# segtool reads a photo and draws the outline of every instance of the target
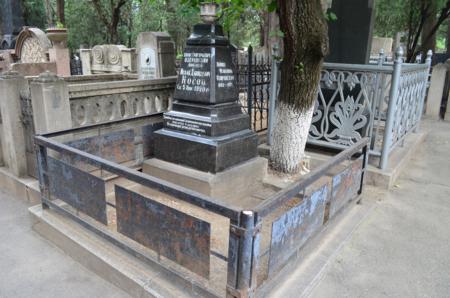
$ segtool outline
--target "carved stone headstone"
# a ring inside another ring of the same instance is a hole
[[[15,51],[15,55],[17,56],[21,63],[42,63],[49,62],[49,50],[52,46],[52,45],[45,32],[37,28],[31,28],[25,27],[20,33],[17,38],[16,42]]]
[[[82,49],[80,50],[83,69],[83,74],[108,73],[131,73],[136,72],[136,58],[135,49],[129,48],[122,45],[98,45],[90,49]]]
[[[224,171],[231,167],[245,162],[257,156],[257,135],[249,129],[249,116],[243,113],[238,102],[238,89],[235,63],[232,58],[232,48],[229,42],[223,35],[222,26],[213,24],[199,24],[194,26],[193,32],[187,42],[180,70],[174,95],[173,110],[164,114],[164,128],[155,133],[155,157],[162,160],[190,167],[201,171],[215,173]]]
[[[142,32],[138,35],[136,44],[137,48],[138,61],[137,70],[139,79],[152,79],[176,75],[176,69],[175,62],[176,56],[175,49],[175,45],[170,36],[170,35],[164,32]]]
[[[434,66],[431,77],[430,86],[428,90],[427,102],[426,107],[426,114],[437,120],[440,119],[440,113],[442,101],[447,70],[450,68],[450,60],[445,63],[440,63]]]

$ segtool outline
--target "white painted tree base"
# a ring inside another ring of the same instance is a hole
[[[292,106],[279,101],[276,112],[276,124],[274,128],[270,153],[270,159],[272,168],[281,172],[293,174],[298,173],[302,167],[302,161],[305,155],[305,148],[312,119],[314,106],[302,113],[298,113]]]

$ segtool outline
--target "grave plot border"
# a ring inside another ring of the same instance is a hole
[[[48,150],[56,151],[59,158],[83,162],[91,166],[99,168],[117,176],[122,177],[143,186],[171,196],[182,202],[201,208],[207,211],[229,219],[229,230],[228,255],[223,258],[227,263],[226,284],[226,297],[254,297],[266,281],[258,277],[262,264],[264,249],[261,245],[266,229],[274,229],[273,222],[278,221],[278,231],[291,239],[287,249],[283,248],[286,242],[276,240],[276,235],[271,236],[271,250],[265,255],[272,259],[271,264],[272,269],[267,278],[274,279],[277,273],[285,264],[285,260],[277,261],[276,256],[276,245],[290,255],[294,254],[308,239],[297,233],[302,231],[302,224],[306,223],[295,216],[303,213],[301,205],[293,205],[275,217],[271,216],[276,209],[300,194],[304,195],[301,203],[310,208],[315,204],[310,198],[320,198],[320,195],[305,195],[305,190],[324,176],[339,177],[334,179],[352,186],[351,198],[347,197],[346,191],[334,191],[336,201],[331,200],[333,189],[327,189],[325,199],[317,200],[324,203],[319,211],[317,226],[325,224],[325,220],[341,195],[347,198],[337,204],[336,211],[346,202],[352,200],[362,192],[364,173],[366,169],[369,139],[365,138],[330,159],[288,187],[275,194],[251,210],[244,210],[215,199],[146,174],[134,169],[86,152],[54,140],[53,138],[81,133],[94,127],[109,127],[111,123],[72,129],[44,135],[36,136],[35,140],[42,204],[44,209],[52,208],[79,223],[79,224],[141,260],[158,266],[166,273],[173,277],[176,282],[186,286],[202,297],[219,297],[225,294],[210,286],[208,278],[189,274],[197,269],[189,265],[185,270],[180,270],[177,256],[174,263],[164,261],[147,252],[146,248],[125,240],[126,236],[113,232],[105,225],[95,220],[87,214],[79,214],[51,197],[51,180],[55,178],[50,174],[49,159]],[[170,210],[171,215],[178,220],[202,225],[202,222]],[[208,242],[210,230],[205,226],[199,227],[202,239]],[[176,236],[179,231],[173,231],[170,241],[164,242],[170,246],[183,238]],[[346,165],[330,176],[329,171],[345,162]],[[160,222],[152,220],[152,225],[166,224],[162,216]],[[270,219],[271,226],[267,227],[263,223],[265,219]],[[310,234],[318,233],[319,229],[314,227]],[[60,184],[75,183],[67,179]],[[293,222],[281,218],[294,218]],[[203,252],[202,259],[208,262]],[[294,225],[283,224],[288,221]],[[170,254],[171,247],[165,253]],[[149,198],[149,204],[154,199]],[[64,176],[58,178],[65,180]],[[156,242],[160,240],[150,239]],[[200,252],[195,249],[194,253]]]

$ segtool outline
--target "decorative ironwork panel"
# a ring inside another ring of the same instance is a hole
[[[105,183],[102,179],[85,172],[79,169],[69,165],[63,162],[47,156],[48,165],[49,185],[50,195],[65,202],[74,208],[80,211],[102,223],[107,225],[105,186]]]
[[[159,254],[177,263],[202,277],[209,278],[210,270],[210,250],[211,228],[209,223],[196,218],[177,210],[152,200],[139,194],[116,185],[115,187],[117,215],[117,228],[118,232],[155,251]]]
[[[377,72],[349,71],[324,69],[321,73],[320,87],[318,91],[318,99],[316,103],[309,135],[309,141],[325,141],[331,144],[350,146],[365,137],[371,135],[371,130],[374,113],[374,97],[376,92]]]
[[[311,193],[310,197],[305,197],[302,203],[285,213],[272,223],[272,234],[270,250],[269,269],[269,275],[274,273],[286,263],[293,252],[304,244],[323,224],[324,220],[325,208],[329,191],[330,191],[327,183]]]
[[[420,120],[423,106],[424,98],[428,80],[428,69],[426,65],[424,65],[423,69],[410,71],[408,69],[402,70],[399,87],[394,108],[394,114],[393,129],[391,135],[392,138],[391,143],[391,151],[403,138],[403,137],[415,128]]]

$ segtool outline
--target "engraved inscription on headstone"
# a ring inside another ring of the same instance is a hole
[[[223,47],[210,48],[190,46],[186,47],[180,70],[175,95],[175,99],[197,102],[214,103],[230,102],[235,100],[237,96],[237,91],[236,76],[230,56],[227,52],[229,48]]]
[[[211,53],[207,52],[199,52],[192,51],[184,53],[183,62],[183,66],[180,71],[179,82],[177,85],[177,90],[183,91],[191,93],[204,94],[208,93],[210,90],[210,81],[211,73],[210,69]]]
[[[232,69],[227,67],[226,63],[222,62],[217,62],[216,65],[216,72],[217,88],[231,88],[234,86],[234,82],[235,78],[233,74],[233,70]]]
[[[164,116],[165,126],[172,129],[185,131],[190,132],[195,134],[204,135],[209,134],[211,129],[212,125],[211,123],[190,119],[176,117],[171,115],[165,114]]]
[[[150,48],[144,48],[141,50],[140,57],[140,64],[141,78],[144,79],[152,79],[156,78],[156,54],[154,49]]]

